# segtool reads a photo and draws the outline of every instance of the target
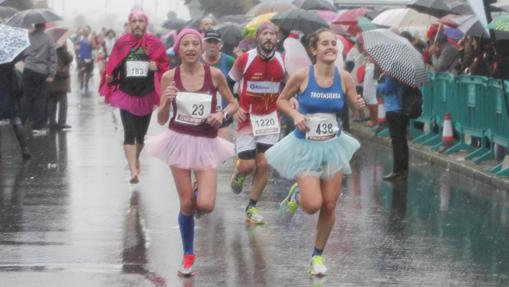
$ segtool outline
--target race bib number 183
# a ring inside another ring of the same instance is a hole
[[[148,74],[149,62],[145,61],[127,61],[126,64],[126,77],[146,77]]]

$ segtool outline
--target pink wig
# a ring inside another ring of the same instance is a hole
[[[134,8],[130,13],[128,19],[129,23],[133,18],[144,18],[147,23],[148,23],[148,17],[144,10],[138,8]]]
[[[198,37],[200,42],[200,45],[202,45],[202,35],[197,30],[190,28],[184,28],[186,29],[182,29],[178,35],[174,44],[173,49],[176,56],[179,56],[178,53],[180,45],[182,40],[186,35],[190,35],[190,34],[194,35]]]

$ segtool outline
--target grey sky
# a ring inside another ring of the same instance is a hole
[[[65,18],[67,23],[72,23],[73,18],[80,14],[84,14],[88,18],[90,18],[90,26],[102,26],[110,23],[111,27],[117,28],[120,22],[125,21],[130,10],[136,5],[144,8],[154,24],[159,24],[162,20],[166,18],[166,13],[171,10],[175,11],[182,19],[189,19],[188,9],[184,4],[184,0],[48,0],[48,4],[52,7],[54,11]],[[104,24],[105,19],[111,20],[112,22]]]

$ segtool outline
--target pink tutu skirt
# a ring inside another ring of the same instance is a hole
[[[169,129],[157,136],[148,138],[145,142],[145,147],[148,153],[166,162],[171,166],[183,169],[194,170],[202,170],[215,169],[219,165],[229,158],[235,155],[234,144],[219,137],[213,138],[200,137],[179,133]]]
[[[158,104],[155,92],[140,97],[138,96],[132,96],[124,92],[117,88],[113,93],[109,100],[109,104],[114,107],[118,107],[119,108],[127,111],[134,115],[139,116],[143,116],[151,113]]]

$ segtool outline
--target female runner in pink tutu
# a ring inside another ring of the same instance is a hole
[[[162,94],[157,116],[159,124],[164,125],[169,121],[171,107],[172,113],[168,130],[154,139],[148,140],[147,145],[148,152],[168,163],[174,178],[180,201],[180,211],[178,219],[184,251],[182,266],[179,273],[185,276],[193,275],[192,268],[195,258],[193,251],[194,229],[194,213],[199,212],[209,213],[214,209],[216,196],[217,174],[216,170],[217,166],[235,154],[233,144],[217,136],[219,126],[237,110],[238,106],[221,71],[217,69],[201,63],[200,58],[202,54],[202,37],[198,31],[191,29],[183,29],[177,37],[174,47],[175,52],[182,61],[180,65],[164,74],[161,83]],[[229,104],[221,111],[216,110],[216,92],[220,93]],[[197,193],[193,192],[192,177],[192,171],[197,179]]]

